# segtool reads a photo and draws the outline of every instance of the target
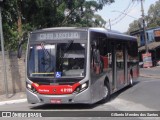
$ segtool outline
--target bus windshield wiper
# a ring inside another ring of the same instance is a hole
[[[48,60],[51,56],[51,54],[45,49],[43,41],[41,44],[41,48],[42,48],[45,54],[45,55],[47,58]]]
[[[46,72],[51,66],[51,62],[50,57],[51,59],[51,55],[45,48],[45,46],[43,42],[41,44],[42,51],[43,50],[46,57],[46,59],[44,56],[43,61],[44,61],[43,64],[46,65],[48,64],[49,65],[46,69]]]

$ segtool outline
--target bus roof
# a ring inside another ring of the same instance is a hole
[[[30,33],[34,33],[43,32],[52,31],[65,30],[78,30],[87,31],[88,29],[89,28],[85,28],[81,27],[83,28],[79,27],[55,27],[51,28],[46,28],[33,31]]]
[[[130,40],[137,41],[136,37],[135,37],[121,33],[120,32],[107,29],[103,28],[94,28],[80,27],[55,27],[51,28],[46,28],[38,30],[31,32],[32,33],[46,32],[49,31],[47,32],[52,31],[56,30],[54,31],[59,30],[74,30],[89,31],[98,32],[106,34],[107,37],[113,39],[117,39]]]
[[[96,32],[100,32],[106,34],[107,37],[113,39],[117,39],[130,40],[137,41],[136,37],[131,36],[126,34],[120,33],[120,32],[107,29],[103,28],[90,28],[90,30]]]

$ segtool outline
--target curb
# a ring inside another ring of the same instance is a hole
[[[160,76],[151,75],[147,75],[141,74],[138,76],[142,77],[151,78],[160,79]]]
[[[1,101],[0,103],[0,107],[2,105],[9,104],[13,104],[20,103],[27,102],[27,99],[17,99],[19,100],[15,100],[5,101]]]

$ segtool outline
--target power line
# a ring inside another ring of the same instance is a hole
[[[122,18],[126,16],[126,14],[130,13],[129,12],[131,8],[132,10],[132,8],[134,4],[134,2],[131,7],[121,13]],[[120,17],[117,19],[122,19]],[[125,14],[123,14],[124,12]]]
[[[133,3],[132,0],[130,0],[130,1],[127,7],[126,6],[126,10],[125,8],[122,12],[124,12],[128,10],[132,4]],[[111,22],[115,21],[120,18],[123,14],[118,15],[116,18],[115,18],[111,20]]]
[[[127,16],[129,16],[128,13],[133,9],[129,10],[128,11],[123,13],[124,12],[120,13],[124,15],[122,17],[117,19],[117,21],[112,24],[112,26],[117,24]]]
[[[113,26],[114,25],[118,24],[121,20],[123,20],[125,17],[128,16],[128,13],[131,12],[139,3],[138,1],[137,4],[135,4],[135,1],[132,2],[132,0],[131,0],[131,3],[130,2],[128,6],[131,6],[131,7],[128,7],[125,10],[123,10],[123,12],[121,12],[121,14],[113,20],[111,22],[113,22],[111,25]],[[131,4],[131,3],[133,3]],[[135,6],[134,6],[135,5]],[[122,16],[122,17],[121,16]],[[115,22],[114,22],[115,21]],[[108,26],[107,27],[108,27]]]
[[[115,21],[120,18],[123,14],[121,14],[119,15],[115,18],[111,20],[111,22]],[[127,8],[122,11],[125,12],[128,8],[129,10],[130,5],[131,7],[132,2],[130,0],[130,2],[127,7]]]

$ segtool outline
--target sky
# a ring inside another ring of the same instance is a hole
[[[115,2],[109,5],[106,5],[100,12],[99,10],[97,14],[101,15],[104,20],[106,20],[106,26],[109,30],[109,20],[110,18],[111,28],[113,30],[115,30],[121,32],[126,32],[128,30],[129,26],[129,24],[133,22],[135,20],[141,17],[142,14],[141,9],[141,4],[140,0],[135,0],[132,2],[133,0],[115,0]],[[151,4],[155,4],[156,1],[159,1],[157,0],[144,0],[143,4],[144,10],[145,15],[147,15],[148,10]],[[127,14],[125,17],[125,13]]]

